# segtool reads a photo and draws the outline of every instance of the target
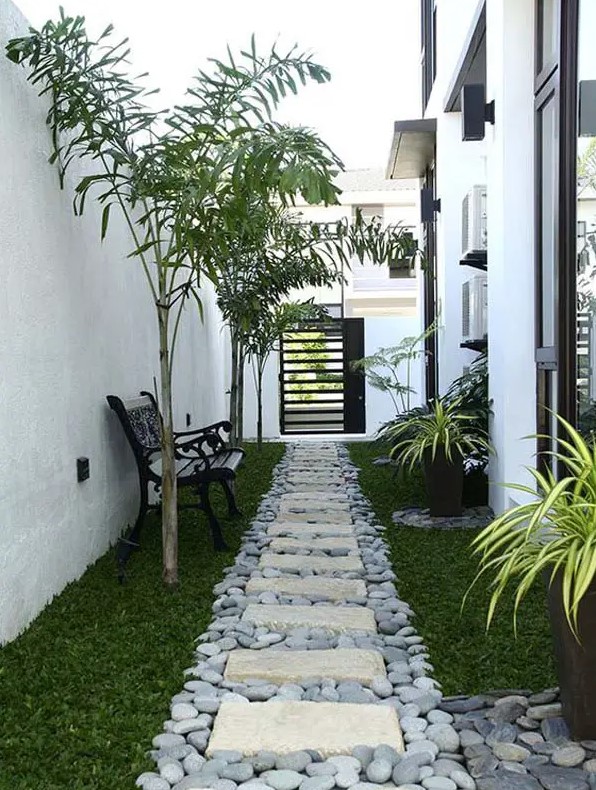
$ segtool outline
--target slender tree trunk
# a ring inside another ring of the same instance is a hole
[[[260,452],[262,447],[263,431],[263,408],[262,397],[263,375],[263,368],[261,364],[258,364],[257,381],[257,447]]]
[[[162,417],[161,434],[162,474],[162,538],[163,560],[163,579],[167,586],[175,586],[178,582],[178,539],[177,494],[175,467],[174,438],[170,361],[168,329],[168,311],[162,307],[158,307],[159,338],[160,346],[161,410]],[[160,293],[160,299],[165,299],[165,293]]]
[[[244,391],[245,369],[246,355],[243,341],[238,341],[238,376],[237,399],[237,441],[240,445],[244,438]]]
[[[236,333],[232,327],[230,327],[231,337],[231,372],[230,395],[230,406],[229,417],[232,427],[230,437],[230,441],[233,446],[237,444],[237,435],[238,426],[237,422],[238,412],[237,406],[238,398],[238,345]]]

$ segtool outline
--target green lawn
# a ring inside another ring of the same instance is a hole
[[[396,527],[391,520],[392,511],[404,505],[422,505],[425,501],[424,483],[419,473],[404,481],[397,480],[390,468],[372,466],[372,460],[383,452],[375,443],[354,443],[349,446],[351,458],[361,469],[360,483],[364,493],[370,500],[379,519],[386,527],[400,594],[416,612],[415,624],[429,648],[436,678],[442,683],[445,694],[474,693],[496,688],[521,687],[539,690],[556,684],[551,648],[551,640],[543,588],[533,590],[522,605],[518,618],[518,639],[513,636],[510,599],[498,614],[487,636],[484,628],[488,597],[485,583],[474,590],[462,614],[460,608],[463,595],[476,571],[475,561],[470,557],[469,544],[474,533],[463,530],[441,532]]]
[[[52,602],[19,639],[0,650],[0,788],[8,790],[120,790],[133,787],[137,774],[154,766],[144,757],[152,737],[160,731],[168,713],[170,697],[182,688],[183,670],[192,664],[193,640],[211,622],[212,586],[222,578],[224,566],[230,565],[239,548],[241,534],[255,514],[260,498],[271,486],[271,470],[283,455],[283,444],[265,444],[260,454],[249,444],[246,461],[237,481],[238,500],[245,518],[223,525],[230,552],[215,554],[204,516],[196,511],[182,511],[180,530],[180,588],[174,593],[166,591],[160,581],[161,534],[154,515],[142,535],[142,550],[134,554],[129,564],[129,582],[122,587],[117,583],[114,551],[109,552]],[[223,497],[213,497],[217,512],[224,513]]]

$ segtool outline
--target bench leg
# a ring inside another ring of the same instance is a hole
[[[126,565],[132,552],[136,550],[140,547],[140,534],[148,508],[148,487],[144,480],[140,480],[140,502],[138,515],[133,528],[127,536],[119,539],[117,549],[118,577],[120,583],[124,583],[126,577],[125,574]]]
[[[225,495],[228,507],[228,515],[233,518],[243,516],[242,512],[238,508],[236,502],[233,481],[227,480],[222,480],[221,485]]]
[[[219,523],[211,506],[209,495],[209,484],[200,484],[199,489],[200,502],[202,510],[206,513],[211,531],[213,540],[213,546],[216,551],[223,551],[229,549],[223,537]]]

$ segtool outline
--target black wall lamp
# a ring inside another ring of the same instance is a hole
[[[462,141],[478,141],[485,138],[485,124],[488,122],[494,125],[495,121],[495,105],[494,100],[486,104],[485,93],[485,86],[481,84],[470,84],[463,87],[461,95],[462,123]]]
[[[435,213],[441,211],[441,200],[434,197],[433,190],[430,188],[422,188],[420,192],[421,223],[431,222],[435,220]]]

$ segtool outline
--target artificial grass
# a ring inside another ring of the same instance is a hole
[[[133,787],[137,774],[154,767],[145,755],[168,715],[169,699],[183,687],[183,670],[192,664],[194,639],[211,622],[212,589],[238,551],[242,534],[255,514],[261,496],[270,489],[272,468],[283,457],[283,444],[265,444],[260,452],[248,443],[246,462],[238,474],[237,493],[243,519],[221,523],[230,551],[214,553],[205,517],[195,510],[181,511],[179,535],[180,587],[174,592],[166,590],[161,581],[161,534],[157,516],[150,516],[142,536],[142,549],[130,558],[127,585],[118,585],[114,550],[110,551],[56,597],[21,637],[0,650],[0,788],[10,790],[118,790]],[[217,514],[226,513],[222,495],[214,491],[213,501]]]
[[[498,611],[488,635],[485,628],[488,597],[486,580],[474,588],[464,610],[460,612],[463,595],[477,572],[476,562],[471,556],[469,545],[474,533],[467,530],[422,530],[396,526],[391,519],[392,513],[401,506],[425,504],[424,482],[419,472],[400,479],[390,467],[374,466],[371,461],[384,452],[377,443],[354,443],[349,446],[351,460],[360,467],[359,481],[364,493],[370,500],[377,516],[387,529],[386,534],[398,580],[399,593],[412,607],[416,614],[415,625],[429,647],[436,678],[442,683],[444,694],[473,694],[499,688],[513,688],[539,690],[556,685],[544,586],[540,585],[530,591],[518,614],[518,638],[514,637],[512,621],[512,596],[508,597]]]

